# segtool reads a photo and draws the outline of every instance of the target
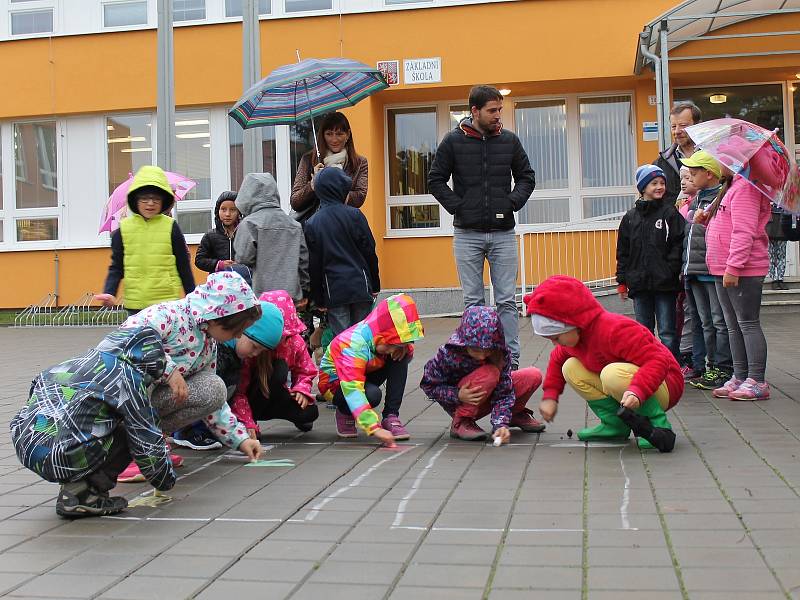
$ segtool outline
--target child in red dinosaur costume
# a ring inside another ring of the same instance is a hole
[[[543,387],[543,398],[540,404],[540,412],[546,421],[551,422],[556,415],[559,397],[568,382],[601,420],[599,425],[578,431],[578,438],[583,441],[628,438],[631,430],[617,415],[620,404],[649,418],[654,427],[672,429],[665,413],[677,403],[683,393],[684,383],[678,363],[669,350],[642,325],[626,316],[606,311],[581,281],[567,276],[555,276],[547,279],[525,298],[535,333],[551,340],[555,347],[551,353]],[[640,437],[639,448],[653,448],[650,443]]]

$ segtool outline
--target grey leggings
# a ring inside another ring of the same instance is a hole
[[[188,399],[179,406],[173,401],[172,391],[168,385],[163,384],[156,387],[151,397],[151,402],[159,415],[161,428],[164,433],[170,434],[216,411],[227,401],[227,388],[222,379],[214,373],[209,371],[201,371],[185,378],[188,389]]]
[[[722,284],[722,277],[715,277],[716,289],[728,329],[735,378],[743,380],[749,377],[760,383],[764,382],[767,358],[767,343],[760,322],[760,311],[764,276],[759,277],[740,277],[738,286],[725,288]]]

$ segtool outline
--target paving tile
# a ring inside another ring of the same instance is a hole
[[[85,597],[92,596],[113,583],[118,579],[114,576],[96,575],[89,577],[85,574],[46,573],[40,576],[18,588],[15,592],[21,595],[33,595],[51,598],[62,598],[65,594],[65,590],[75,597]]]
[[[457,546],[441,544],[424,543],[414,554],[412,560],[412,564],[467,565],[476,565],[480,566],[492,564],[498,548],[493,545],[465,545]]]
[[[280,583],[272,582],[268,583],[260,582],[219,580],[209,584],[199,595],[195,596],[196,600],[214,600],[240,598],[252,598],[260,600],[284,600],[295,585],[291,583]]]
[[[332,542],[324,542],[293,540],[288,541],[268,539],[259,543],[244,556],[248,558],[269,559],[286,559],[311,560],[315,561],[319,560],[329,552],[336,545]]]
[[[503,566],[547,566],[580,567],[582,563],[582,546],[513,546],[505,545],[500,556],[499,564]]]
[[[317,563],[313,561],[291,560],[271,560],[242,558],[220,575],[220,579],[239,581],[281,582],[298,583],[314,569]]]
[[[637,565],[635,577],[631,577],[630,567],[608,566],[597,566],[591,565],[588,571],[588,587],[593,590],[623,590],[656,591],[672,590],[679,594],[679,583],[674,569],[670,566],[657,567]]]
[[[396,577],[402,569],[402,563],[382,563],[366,564],[362,562],[350,562],[327,560],[309,577],[309,583],[326,583],[368,585],[374,584],[389,585]]]
[[[125,575],[132,572],[145,563],[152,560],[152,556],[141,554],[107,554],[88,551],[62,563],[53,569],[53,573],[81,574],[104,575]]]
[[[155,558],[136,571],[135,576],[152,576],[181,578],[188,577],[205,579],[224,568],[233,559],[225,556],[216,557],[210,556],[194,556],[190,558],[174,555],[163,555]]]
[[[440,588],[428,587],[406,586],[402,585],[397,587],[390,596],[390,600],[419,600],[423,598],[426,600],[483,600],[483,589],[479,588]]]
[[[415,545],[410,543],[396,543],[388,544],[364,542],[345,542],[338,544],[330,556],[330,560],[339,561],[361,561],[365,563],[376,562],[389,562],[398,563],[403,562],[410,557]],[[416,561],[419,552],[413,556]],[[447,546],[450,550],[451,552],[453,547]]]
[[[490,565],[479,566],[475,565],[462,566],[458,565],[449,565],[445,568],[439,565],[410,564],[400,580],[399,585],[427,587],[466,587],[483,588],[487,583],[490,571]]]
[[[509,566],[499,565],[496,570],[493,581],[493,587],[526,588],[532,589],[537,588],[576,590],[581,590],[583,574],[581,567],[541,566],[528,566],[524,567],[518,566]]]
[[[0,595],[19,586],[33,577],[35,576],[30,573],[0,573]],[[32,580],[36,582],[36,579]]]
[[[379,585],[357,585],[326,583],[309,583],[303,585],[296,594],[292,595],[292,600],[319,600],[324,597],[327,600],[375,600],[383,597],[389,586]]]
[[[580,600],[582,592],[578,589],[574,590],[555,590],[544,587],[538,588],[512,589],[494,586],[489,595],[489,600],[531,600],[540,598],[548,600]]]
[[[699,591],[708,591],[767,592],[779,590],[774,578],[766,567],[758,568],[748,568],[740,566],[736,568],[696,568],[687,566],[682,568],[682,574],[686,587],[691,593]]]
[[[103,600],[173,600],[188,597],[206,586],[207,580],[191,578],[160,577],[132,576],[125,579],[98,597]]]

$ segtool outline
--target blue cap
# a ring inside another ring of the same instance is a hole
[[[261,318],[243,332],[248,338],[270,350],[274,350],[280,341],[283,334],[284,322],[282,314],[278,308],[272,303],[264,301],[259,301],[262,312]]]
[[[636,172],[635,178],[636,180],[636,185],[639,192],[642,193],[646,187],[654,178],[659,177],[666,179],[665,173],[660,167],[650,164],[639,166]]]

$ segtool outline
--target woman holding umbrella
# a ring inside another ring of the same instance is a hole
[[[348,120],[344,114],[337,112],[324,115],[317,134],[316,147],[303,156],[299,164],[290,198],[291,207],[295,211],[297,220],[303,223],[319,209],[319,200],[315,195],[313,178],[322,168],[331,166],[342,168],[353,181],[353,186],[345,201],[349,205],[360,208],[365,201],[368,183],[368,164],[366,158],[356,153],[351,128]]]

